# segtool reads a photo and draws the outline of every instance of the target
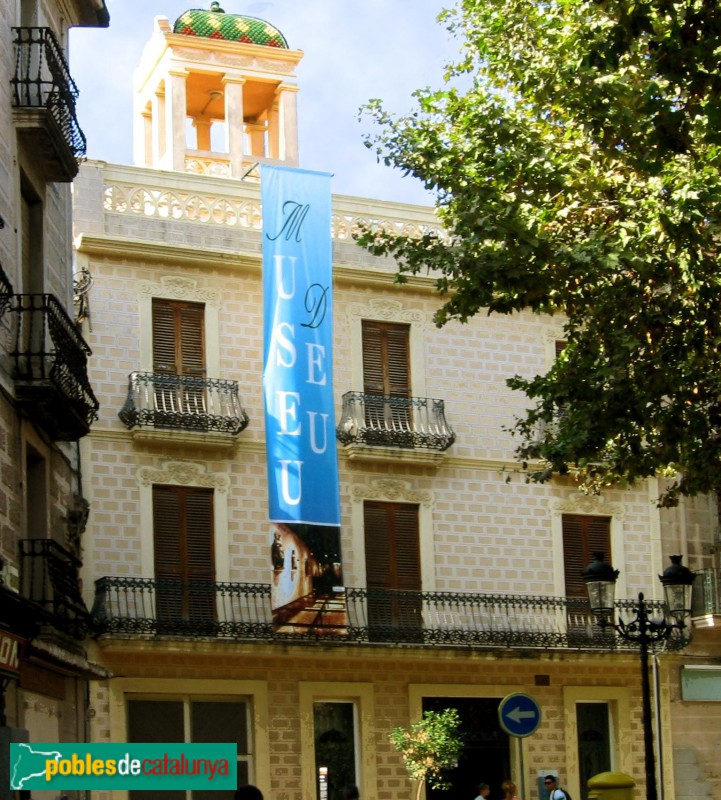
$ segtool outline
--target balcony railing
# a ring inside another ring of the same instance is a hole
[[[344,394],[341,416],[336,429],[338,439],[343,445],[358,444],[407,448],[421,448],[445,452],[455,441],[455,435],[445,419],[444,401],[430,398],[402,397],[354,392],[348,392]]]
[[[319,614],[314,625],[296,627],[278,619],[271,608],[271,585],[263,584],[158,581],[139,578],[107,577],[97,580],[93,618],[98,634],[167,635],[190,637],[211,637],[229,640],[317,640],[337,644],[369,643],[412,644],[431,647],[612,650],[629,650],[633,646],[593,622],[586,599],[437,592],[418,592],[355,588],[340,589],[330,597],[315,597],[307,604],[316,608],[333,605],[334,611],[325,617]],[[618,601],[618,612],[632,614],[633,601]],[[687,640],[680,637],[669,642],[672,648],[684,647]],[[663,614],[661,604],[652,604],[654,613]],[[344,615],[345,624],[339,624],[339,615]]]
[[[8,308],[10,300],[13,294],[13,288],[9,278],[4,271],[1,264],[0,267],[0,318],[1,320],[6,309]]]
[[[17,401],[57,440],[77,440],[88,433],[91,423],[96,419],[99,406],[88,380],[87,361],[91,351],[69,316],[54,296],[46,294],[23,294],[11,296],[8,307],[10,319],[8,355],[15,384]]]
[[[721,570],[714,568],[698,571],[693,585],[692,600],[692,617],[697,618],[712,615],[721,615]]]
[[[46,539],[20,540],[20,582],[21,594],[39,605],[46,611],[53,626],[58,629],[77,639],[84,639],[90,627],[90,616],[82,597],[79,574],[82,565],[80,560],[54,541]]]
[[[125,403],[118,415],[128,428],[141,427],[161,428],[173,430],[215,432],[237,435],[247,427],[249,419],[240,402],[237,381],[210,379],[169,374],[134,372],[129,377],[129,389]]]
[[[76,113],[77,88],[72,78],[61,47],[51,29],[43,27],[13,27],[15,54],[15,74],[11,81],[13,89],[13,106],[22,109],[41,109],[48,113],[57,125],[65,143],[75,160],[86,155],[86,140],[77,120]]]

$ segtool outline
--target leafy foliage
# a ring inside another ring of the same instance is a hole
[[[417,239],[367,229],[359,241],[373,253],[395,255],[400,264],[399,280],[429,270],[444,300],[434,319],[439,326],[453,318],[464,322],[479,312],[512,314],[523,309],[562,316],[568,346],[547,375],[510,377],[508,385],[527,394],[534,404],[515,429],[520,438],[517,454],[536,481],[573,471],[593,489],[659,474],[673,478],[659,501],[672,506],[680,496],[721,489],[721,273],[719,255],[721,135],[721,10],[713,0],[460,0],[458,7],[440,16],[463,43],[461,63],[447,69],[444,89],[416,91],[417,109],[407,117],[395,117],[374,100],[364,110],[381,130],[365,140],[384,162],[420,179],[437,197],[438,214],[448,236],[429,233]]]
[[[429,781],[432,788],[448,788],[449,784],[443,772],[455,766],[461,752],[462,742],[458,734],[460,718],[456,709],[448,708],[441,712],[425,711],[422,720],[412,724],[409,730],[399,727],[392,730],[389,735],[390,741],[403,758],[407,770],[411,779],[419,782],[418,791],[419,797],[424,782]]]

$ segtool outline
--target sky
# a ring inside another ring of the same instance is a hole
[[[458,44],[435,18],[450,1],[427,0],[224,0],[221,4],[226,12],[262,18],[281,30],[292,49],[305,52],[297,70],[300,167],[333,173],[332,188],[333,193],[432,206],[433,198],[419,182],[377,162],[375,154],[363,145],[363,134],[374,130],[369,119],[358,122],[358,109],[371,98],[381,98],[387,110],[404,115],[413,108],[412,91],[428,86],[441,88],[443,66],[457,57]],[[118,164],[132,164],[132,75],[158,15],[167,17],[171,25],[188,8],[209,8],[210,0],[105,0],[111,17],[109,29],[72,28],[69,50],[70,71],[80,91],[77,109],[79,121],[88,141],[87,157]]]

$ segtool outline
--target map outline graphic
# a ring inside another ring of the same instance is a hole
[[[25,781],[38,777],[45,777],[46,773],[46,767],[41,771],[22,776],[18,781],[17,773],[18,769],[23,759],[23,755],[21,752],[12,766],[11,773],[11,789],[16,790],[21,790]],[[57,762],[62,756],[61,752],[53,751],[48,752],[33,750],[30,744],[24,743],[17,743],[19,748],[25,748],[29,751],[29,755],[52,757]]]

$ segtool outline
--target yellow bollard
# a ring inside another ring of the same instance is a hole
[[[587,785],[588,789],[587,800],[633,800],[636,781],[631,777],[623,773],[617,772],[604,772],[596,775],[589,779]]]

